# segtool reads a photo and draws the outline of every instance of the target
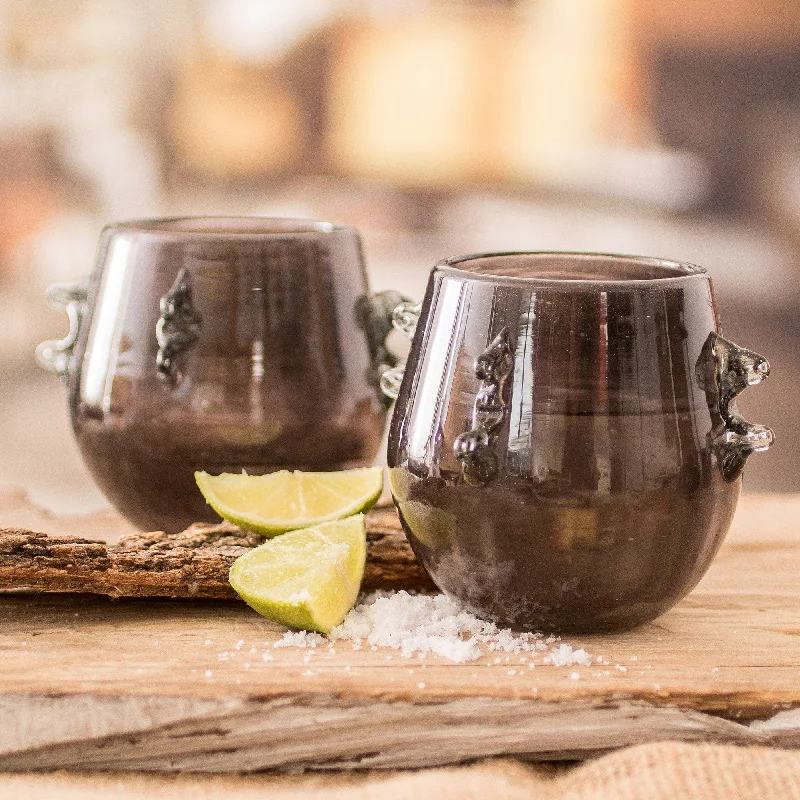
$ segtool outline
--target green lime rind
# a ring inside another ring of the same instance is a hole
[[[254,610],[268,619],[291,628],[310,630],[326,634],[342,621],[356,602],[363,577],[366,560],[366,530],[364,514],[359,514],[348,518],[294,531],[270,540],[239,557],[231,566],[229,580],[236,593]]]
[[[244,529],[269,537],[366,512],[375,505],[383,490],[383,470],[380,466],[328,473],[307,473],[282,471],[259,476],[225,473],[214,476],[203,471],[195,472],[195,480],[207,503],[224,519]],[[314,498],[303,498],[303,486],[315,492],[325,494],[324,512],[315,511]],[[286,514],[286,505],[295,500],[295,512]],[[244,500],[236,487],[240,487],[249,494]],[[334,480],[338,485],[336,489],[324,488]],[[296,510],[298,501],[303,511]],[[345,494],[338,494],[341,489],[347,490]]]

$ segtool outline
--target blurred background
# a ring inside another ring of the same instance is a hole
[[[127,218],[180,214],[253,214],[304,216],[355,225],[363,232],[372,285],[421,296],[431,264],[443,257],[476,251],[522,249],[596,250],[662,256],[707,266],[715,281],[726,336],[771,358],[772,379],[741,399],[744,416],[774,426],[778,442],[770,454],[751,458],[745,476],[746,490],[800,491],[799,435],[794,421],[800,378],[800,8],[795,0],[227,0],[0,0],[0,482],[27,486],[35,499],[59,510],[89,509],[105,504],[82,467],[68,427],[65,394],[57,379],[36,369],[32,353],[39,340],[64,334],[67,319],[50,309],[42,294],[47,284],[88,274],[102,224]]]

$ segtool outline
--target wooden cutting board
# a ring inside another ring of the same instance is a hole
[[[707,576],[690,596],[657,621],[627,634],[567,637],[565,641],[609,662],[585,667],[558,667],[518,655],[489,653],[477,661],[456,664],[441,658],[405,659],[395,649],[353,649],[346,641],[314,650],[273,646],[285,632],[234,600],[111,599],[87,594],[11,594],[0,597],[0,770],[70,768],[241,772],[271,768],[335,768],[416,767],[504,754],[533,758],[573,758],[659,738],[800,747],[800,496],[753,496],[742,499],[732,532]],[[95,538],[116,541],[124,531],[114,516],[77,520],[43,516],[20,498],[0,504],[0,526]]]

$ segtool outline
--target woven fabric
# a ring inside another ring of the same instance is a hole
[[[471,765],[427,770],[385,773],[349,773],[289,775],[218,776],[89,773],[5,774],[0,776],[0,800],[151,800],[353,800],[484,800],[552,800],[791,800],[800,800],[800,751],[667,742],[633,747],[572,767],[524,764],[513,760],[490,760]]]

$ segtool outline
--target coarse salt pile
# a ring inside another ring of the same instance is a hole
[[[556,666],[591,665],[592,659],[584,649],[575,649],[553,636],[545,637],[538,633],[518,633],[479,619],[446,595],[417,595],[399,591],[395,592],[376,592],[366,596],[326,638],[318,634],[304,632],[288,632],[273,646],[314,648],[326,642],[349,641],[354,649],[361,649],[365,644],[373,648],[384,647],[399,650],[402,656],[426,658],[431,653],[459,663],[476,660],[489,651],[514,654],[539,652],[543,654],[542,662]]]

